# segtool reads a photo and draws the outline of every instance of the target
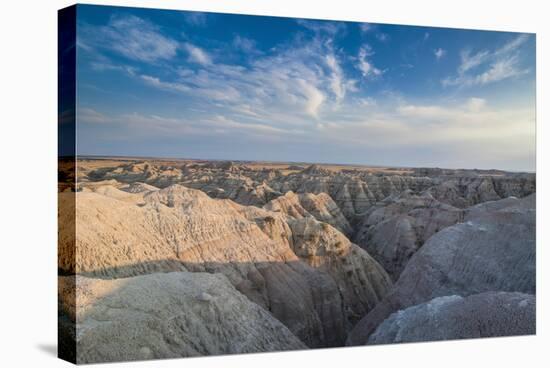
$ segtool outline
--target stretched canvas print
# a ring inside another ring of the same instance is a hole
[[[535,34],[102,6],[77,5],[59,11],[59,356],[75,363],[108,362],[535,334],[535,79]]]

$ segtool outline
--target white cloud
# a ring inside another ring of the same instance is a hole
[[[98,111],[88,107],[79,107],[76,114],[77,122],[84,124],[103,124],[109,122],[109,118],[105,115]]]
[[[187,23],[191,25],[199,27],[203,27],[206,26],[207,20],[207,15],[206,13],[198,12],[185,12],[184,18],[186,22]]]
[[[359,98],[357,101],[360,106],[365,107],[369,107],[376,106],[377,104],[377,100],[371,97],[365,97],[363,98]]]
[[[480,167],[509,168],[513,165],[524,165],[522,169],[529,169],[534,162],[535,128],[535,112],[533,107],[516,107],[494,110],[482,99],[473,97],[463,101],[458,101],[452,104],[433,104],[429,105],[404,103],[396,107],[386,104],[355,110],[348,119],[338,119],[336,124],[326,121],[319,122],[322,126],[322,134],[334,145],[339,144],[343,147],[355,147],[363,151],[374,150],[380,154],[388,147],[387,154],[410,152],[426,151],[430,154],[428,160],[432,164],[445,161],[447,165],[469,168]],[[404,157],[398,157],[401,162],[407,161]],[[436,151],[439,157],[432,157]]]
[[[436,58],[436,60],[440,60],[441,58],[445,56],[446,52],[447,51],[441,48],[439,48],[434,50],[434,54]]]
[[[319,109],[325,99],[324,94],[317,88],[313,85],[302,79],[297,79],[302,88],[302,92],[305,98],[305,111],[311,116],[317,118]]]
[[[121,71],[126,73],[131,76],[135,75],[137,71],[137,68],[131,66],[125,65],[116,65],[109,61],[93,61],[89,63],[91,64],[90,65],[93,70],[100,71]]]
[[[471,69],[473,69],[485,62],[489,59],[491,55],[489,51],[485,50],[477,53],[471,56],[471,50],[468,49],[461,52],[460,57],[461,55],[461,63],[458,69],[459,74],[463,74]]]
[[[159,78],[147,75],[140,75],[140,77],[143,81],[152,86],[160,89],[167,90],[182,92],[188,92],[191,90],[190,87],[184,84],[178,83],[169,82],[161,81]]]
[[[359,27],[362,33],[367,33],[373,30],[373,26],[369,23],[361,23],[360,22]]]
[[[379,76],[383,74],[383,71],[377,68],[369,61],[368,61],[367,57],[373,55],[372,49],[369,45],[365,45],[360,48],[358,56],[358,62],[357,67],[361,72],[364,77]]]
[[[301,19],[297,19],[296,22],[300,25],[309,30],[314,32],[319,35],[320,34],[325,34],[330,36],[334,36],[346,30],[346,25],[342,22],[324,21],[320,21]]]
[[[330,84],[330,88],[335,97],[335,100],[338,106],[345,98],[347,91],[356,91],[356,80],[346,80],[342,69],[336,56],[332,53],[325,56],[326,63],[331,73],[329,77]]]
[[[188,60],[188,61],[202,65],[207,65],[212,63],[212,60],[210,56],[207,52],[200,48],[190,43],[186,43],[183,45],[189,55]]]
[[[143,80],[150,85],[161,89],[181,92],[197,103],[209,104],[213,100],[220,104],[217,108],[226,110],[233,114],[240,114],[242,118],[268,121],[272,124],[288,125],[310,125],[311,118],[320,119],[323,112],[337,110],[346,97],[348,93],[357,91],[356,80],[346,78],[339,55],[340,50],[335,50],[329,36],[314,35],[313,39],[306,40],[301,39],[295,40],[267,54],[255,54],[246,65],[234,65],[214,62],[207,54],[203,54],[190,44],[184,46],[193,60],[202,62],[200,70],[194,70],[184,67],[177,69],[178,77],[173,81],[164,81],[152,76],[142,76]],[[241,37],[233,41],[241,46],[245,45],[252,46]],[[369,73],[381,73],[376,68]]]
[[[528,41],[529,37],[527,34],[520,34],[520,35],[510,41],[504,45],[499,49],[495,51],[495,54],[498,55],[506,54],[514,51],[522,45],[527,41]]]
[[[482,110],[486,105],[486,100],[482,98],[472,97],[467,100],[465,105],[466,107],[469,111],[478,112]]]
[[[256,52],[256,42],[253,40],[244,36],[236,35],[234,38],[232,43],[234,47],[247,53]]]
[[[508,58],[494,62],[488,70],[476,76],[473,81],[473,84],[485,84],[498,81],[512,77],[521,75],[526,73],[528,70],[522,70],[518,68],[518,60],[517,56],[513,56]]]
[[[82,27],[84,36],[89,46],[93,45],[98,48],[105,48],[110,49],[122,55],[127,58],[144,62],[153,62],[170,59],[176,56],[178,45],[176,41],[161,34],[158,27],[147,21],[135,16],[113,16],[106,26],[97,27],[93,27],[86,25]]]
[[[496,82],[526,74],[530,71],[521,67],[518,50],[528,39],[528,35],[521,34],[494,51],[486,50],[482,50],[472,54],[470,49],[463,50],[460,55],[461,61],[455,76],[451,76],[444,78],[441,82],[443,86],[450,86],[469,87],[477,85],[483,85]]]
[[[381,42],[388,42],[390,38],[390,36],[388,34],[379,32],[381,33],[379,33],[376,34],[376,38]]]

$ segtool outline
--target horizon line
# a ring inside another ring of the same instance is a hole
[[[300,161],[259,160],[249,160],[225,158],[221,159],[217,158],[205,158],[173,156],[150,156],[128,155],[105,155],[83,154],[77,154],[73,156],[58,156],[58,160],[67,157],[73,157],[77,160],[81,158],[120,159],[144,160],[148,159],[165,160],[198,161],[220,161],[269,163],[278,164],[284,164],[288,163],[295,164],[324,165],[332,165],[368,167],[377,168],[415,169],[427,168],[430,169],[455,170],[474,171],[499,171],[513,173],[519,173],[536,174],[536,170],[512,170],[492,168],[471,168],[457,167],[457,168],[433,166],[412,166],[390,165],[368,164],[339,163],[335,162],[322,162]]]

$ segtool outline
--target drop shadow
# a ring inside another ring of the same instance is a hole
[[[57,358],[58,351],[57,344],[45,343],[44,344],[40,344],[36,345],[36,348],[41,351],[55,358],[56,356]]]

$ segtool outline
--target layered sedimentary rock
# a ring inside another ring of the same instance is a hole
[[[292,249],[299,258],[306,263],[331,275],[336,282],[344,303],[345,313],[350,324],[354,325],[364,314],[372,309],[385,295],[392,283],[389,276],[380,264],[373,259],[369,254],[356,245],[351,243],[344,235],[328,224],[316,221],[311,218],[288,221],[293,235]]]
[[[535,201],[533,196],[511,202],[505,199],[507,206],[492,205],[478,208],[465,217],[465,222],[448,227],[432,236],[410,260],[392,289],[385,298],[355,326],[348,337],[348,345],[365,344],[378,325],[391,314],[399,310],[426,302],[437,297],[453,295],[465,296],[490,291],[522,292],[528,294],[535,294]],[[496,207],[501,209],[491,210]]]
[[[223,354],[246,353],[300,349],[307,347],[280,322],[263,309],[238,292],[222,274],[174,272],[146,275],[114,280],[93,279],[80,276],[60,278],[60,307],[72,323],[77,323],[76,334],[77,363],[89,363],[168,358]]]
[[[82,305],[97,316],[89,320],[83,312],[82,326],[87,328],[86,342],[100,341],[85,359],[138,359],[150,357],[170,357],[175,350],[186,355],[209,354],[311,347],[342,346],[349,332],[348,344],[357,344],[476,337],[475,323],[483,327],[479,337],[531,333],[534,288],[534,247],[535,174],[515,174],[492,170],[467,170],[370,168],[321,165],[306,166],[220,161],[187,161],[101,162],[90,161],[78,172],[77,193],[77,219],[72,211],[61,211],[60,220],[79,231],[74,249],[74,234],[60,232],[60,274],[80,276],[82,297],[94,297]],[[170,291],[182,294],[176,305],[193,310],[188,321],[171,308],[161,319],[174,318],[184,324],[163,326],[161,330],[149,333],[150,325],[161,323],[148,313],[151,305],[144,301],[143,316],[131,307],[128,320],[113,307],[126,298],[141,303],[134,295],[148,293],[164,301],[163,289],[148,292],[158,280],[146,281],[171,275],[184,275],[191,288],[181,290],[170,280]],[[112,314],[123,323],[117,327],[127,335],[137,330],[125,327],[137,320],[136,328],[152,337],[136,339],[136,345],[122,341],[120,351],[111,350],[103,340],[112,338],[97,320],[109,321]],[[229,299],[227,309],[215,303],[214,315],[194,314],[194,304],[212,300],[210,292],[195,294],[207,284],[220,292],[216,301]],[[253,323],[244,326],[259,343],[238,345],[244,330],[234,327],[235,310],[256,315]],[[528,312],[515,322],[506,319],[506,309],[517,297]],[[100,290],[123,290],[126,285],[132,285],[120,300],[105,294]],[[194,325],[194,320],[205,324],[196,340],[185,327]],[[264,313],[260,315],[235,299],[235,293]],[[210,317],[217,321],[228,316],[228,323],[218,323],[219,329],[209,325]],[[59,201],[70,201],[74,194],[62,193]],[[274,326],[279,320],[288,330]],[[72,324],[67,314],[60,319]],[[231,344],[219,342],[224,336]],[[435,324],[442,323],[439,335]],[[206,282],[201,277],[218,278]],[[455,319],[464,318],[463,327]]]
[[[383,322],[368,339],[368,344],[381,344],[428,341],[504,336],[528,335],[536,333],[536,301],[534,295],[510,292],[488,292],[464,297],[457,295],[438,297],[427,302],[395,312]]]
[[[371,207],[364,217],[363,221],[357,226],[357,231],[353,239],[355,243],[367,250],[388,272],[396,280],[405,266],[414,253],[434,234],[444,228],[462,221],[464,215],[464,211],[450,205],[442,203],[435,199],[428,193],[417,195],[408,190],[396,196],[391,196]]]
[[[535,192],[535,174],[514,174],[493,170],[468,170],[418,169],[379,171],[338,169],[331,170],[321,165],[312,165],[296,172],[296,165],[288,166],[289,172],[286,176],[278,169],[264,168],[260,170],[229,162],[187,162],[170,165],[145,161],[125,164],[115,167],[102,168],[90,171],[83,179],[92,181],[115,179],[123,183],[141,182],[162,188],[176,183],[203,191],[213,198],[231,199],[239,204],[262,206],[287,192],[320,194],[325,192],[333,199],[349,222],[354,225],[371,206],[391,195],[395,195],[409,189],[417,195],[427,190],[436,200],[460,208],[465,208],[485,201],[496,200],[510,196],[523,197]]]
[[[329,195],[325,193],[315,194],[308,193],[298,194],[291,192],[287,192],[286,194],[275,199],[267,203],[264,207],[265,209],[276,212],[281,212],[291,217],[299,219],[309,217],[313,217],[318,220],[332,225],[343,233],[349,236],[352,231],[351,226],[336,204]]]
[[[508,175],[483,177],[475,176],[453,177],[445,180],[440,184],[429,189],[429,193],[442,202],[447,203],[460,208],[465,208],[482,202],[498,200],[511,196],[522,197],[529,195],[535,191],[535,179],[534,175],[524,174],[510,174]]]
[[[59,259],[61,271],[66,274],[81,274],[95,277],[112,278],[126,277],[157,272],[183,271],[223,273],[237,289],[281,321],[306,344],[312,347],[341,345],[351,324],[381,300],[391,283],[386,273],[365,251],[350,243],[344,235],[327,223],[321,223],[312,217],[296,219],[287,215],[252,206],[241,206],[229,200],[213,200],[202,192],[176,185],[160,190],[133,194],[110,188],[78,193],[77,212],[78,235],[75,258],[68,257]],[[71,243],[60,245],[60,254],[70,253]],[[297,250],[307,247],[313,255],[306,255]],[[135,196],[135,201],[127,200],[127,196]],[[121,201],[120,192],[125,196]]]

